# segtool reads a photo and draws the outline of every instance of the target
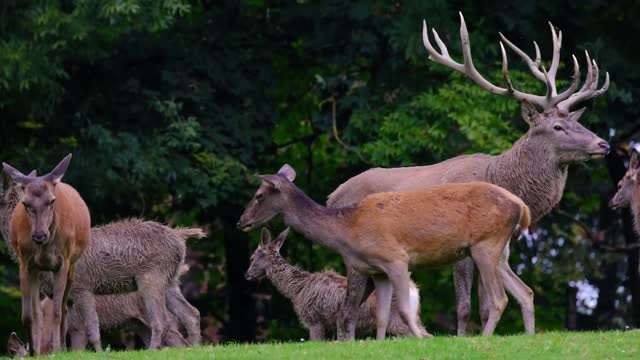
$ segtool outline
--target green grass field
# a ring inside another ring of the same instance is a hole
[[[210,346],[185,349],[168,349],[157,351],[91,353],[89,352],[56,354],[54,359],[168,359],[172,360],[189,359],[322,359],[363,359],[367,360],[382,359],[398,360],[403,359],[640,359],[640,330],[627,332],[587,332],[577,333],[551,332],[528,337],[527,335],[459,338],[442,336],[427,340],[410,339],[379,341],[368,340],[345,343],[332,342],[322,343],[285,343],[271,344]]]

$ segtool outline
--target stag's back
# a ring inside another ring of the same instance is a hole
[[[327,206],[336,208],[353,206],[357,204],[368,195],[381,192],[410,191],[424,189],[437,184],[466,182],[473,181],[490,181],[487,177],[487,167],[494,157],[483,154],[472,154],[459,156],[433,165],[395,168],[377,168],[371,169],[349,179],[328,196]]]

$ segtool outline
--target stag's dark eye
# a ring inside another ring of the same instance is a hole
[[[563,130],[562,126],[558,125],[554,125],[553,128],[553,129],[557,131],[561,131]]]

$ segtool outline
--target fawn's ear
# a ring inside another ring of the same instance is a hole
[[[15,332],[12,332],[9,338],[7,347],[9,355],[12,357],[24,357],[28,356],[28,349],[25,345],[17,336]]]
[[[271,241],[271,234],[267,228],[265,227],[263,227],[261,231],[261,236],[260,240],[259,247],[266,247]]]
[[[290,229],[288,226],[284,231],[279,234],[277,238],[273,241],[272,245],[273,249],[279,252],[280,249],[288,236]]]

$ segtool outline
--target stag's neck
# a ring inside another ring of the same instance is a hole
[[[308,197],[299,189],[292,187],[289,191],[288,201],[289,205],[283,212],[284,222],[289,226],[306,237],[320,244],[330,248],[345,256],[349,249],[346,237],[349,231],[349,223],[351,216],[352,208],[328,208],[320,205]]]
[[[307,284],[310,274],[288,263],[279,254],[270,256],[269,265],[266,269],[266,273],[267,277],[282,295],[293,301],[301,294]]]
[[[530,208],[533,221],[537,221],[552,210],[561,200],[567,177],[567,164],[560,164],[552,150],[537,141],[533,141],[527,133],[514,144],[512,148],[500,155],[489,165],[488,174],[490,182],[505,188],[521,198]]]

